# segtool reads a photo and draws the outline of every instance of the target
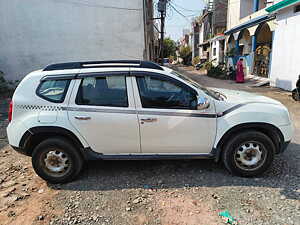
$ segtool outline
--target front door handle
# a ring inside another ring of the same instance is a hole
[[[75,116],[75,119],[80,120],[89,120],[92,118],[88,116]]]
[[[141,122],[149,122],[147,123],[152,122],[157,122],[157,118],[144,118],[146,119],[141,119]]]

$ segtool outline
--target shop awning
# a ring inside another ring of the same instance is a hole
[[[225,35],[229,35],[236,32],[243,30],[243,29],[251,27],[260,23],[274,19],[275,17],[271,15],[263,15],[250,20],[235,27],[225,32]]]
[[[300,0],[284,0],[280,2],[271,6],[266,9],[267,12],[272,13],[284,8],[289,7],[287,6],[292,6],[294,4],[300,3]]]

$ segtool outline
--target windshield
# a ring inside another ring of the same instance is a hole
[[[213,98],[217,100],[223,100],[225,99],[223,97],[227,98],[225,96],[222,97],[223,94],[220,93],[207,88],[203,86],[186,76],[178,72],[173,70],[171,73],[172,74],[187,82],[198,89],[202,90],[204,93]]]

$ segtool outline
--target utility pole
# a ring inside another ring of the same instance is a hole
[[[166,5],[168,0],[159,0],[158,5],[158,10],[161,16],[160,18],[161,20],[161,32],[160,49],[161,50],[160,54],[161,60],[161,65],[163,65],[164,55],[164,37],[165,21],[166,9]]]

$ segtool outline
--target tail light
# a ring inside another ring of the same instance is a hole
[[[12,119],[13,109],[13,103],[14,102],[10,101],[8,113],[8,119],[10,123]]]

